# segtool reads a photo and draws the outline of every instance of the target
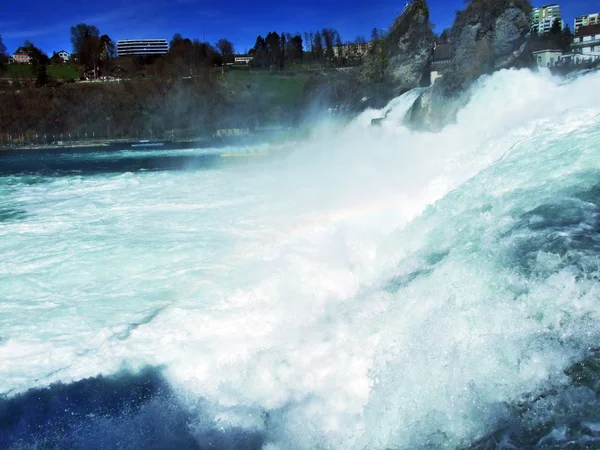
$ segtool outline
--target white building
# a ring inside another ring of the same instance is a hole
[[[346,44],[339,46],[334,46],[333,48],[334,56],[338,58],[344,57],[349,58],[358,58],[363,56],[369,51],[373,44],[372,42],[366,42],[364,43],[354,43]]]
[[[594,24],[596,25],[581,26],[576,32],[573,40],[572,49],[575,54],[574,56],[577,61],[578,57],[580,62],[600,59],[600,24]]]
[[[556,4],[551,4],[549,5],[545,5],[538,8],[534,8],[532,12],[532,18],[531,29],[539,34],[543,34],[549,32],[555,20],[558,19],[563,30],[564,26],[564,21],[562,20],[560,6]]]
[[[558,63],[563,53],[561,50],[553,49],[544,49],[542,50],[534,51],[533,54],[536,60],[538,67],[551,67]]]
[[[248,65],[253,59],[253,57],[252,56],[244,55],[234,56],[234,64],[244,64]]]
[[[137,40],[119,40],[117,43],[117,52],[119,57],[123,56],[140,55],[149,55],[166,54],[169,48],[166,39],[139,39]]]
[[[577,32],[580,27],[585,26],[591,25],[595,25],[600,23],[600,13],[596,13],[592,14],[589,14],[576,17],[574,23],[574,32]]]
[[[58,52],[57,51],[57,56],[64,62],[66,62],[70,60],[70,55],[67,51],[63,50],[62,50]]]

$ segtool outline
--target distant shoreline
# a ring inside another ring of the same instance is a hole
[[[0,153],[28,151],[71,150],[89,151],[98,150],[169,150],[203,148],[218,148],[241,145],[256,145],[267,142],[273,138],[289,138],[293,135],[288,131],[286,132],[264,132],[235,136],[215,136],[190,139],[110,139],[90,141],[71,141],[60,144],[46,144],[0,145]]]

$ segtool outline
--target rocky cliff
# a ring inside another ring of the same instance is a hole
[[[388,32],[383,38],[381,48],[374,50],[366,62],[366,67],[373,68],[384,63],[383,81],[392,85],[395,92],[399,94],[415,87],[419,87],[428,76],[428,70],[432,55],[432,49],[434,41],[434,36],[429,19],[429,9],[425,0],[413,0],[396,19]],[[379,54],[384,51],[384,55]]]
[[[454,119],[458,109],[469,100],[468,88],[480,76],[504,68],[515,67],[529,63],[525,37],[529,30],[529,21],[531,6],[528,0],[472,0],[465,10],[458,12],[451,32],[452,54],[450,65],[434,85],[425,90],[409,112],[407,119],[412,126],[433,129],[437,129]]]
[[[376,41],[364,59],[363,65],[356,71],[354,79],[354,87],[361,97],[370,99],[359,106],[381,107],[394,97],[416,87],[427,85],[429,76],[429,66],[431,61],[433,44],[435,39],[429,19],[429,9],[425,0],[413,0],[396,19],[386,34],[380,40]]]

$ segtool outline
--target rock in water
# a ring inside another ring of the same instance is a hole
[[[452,55],[450,65],[436,82],[423,93],[408,113],[407,120],[411,125],[417,128],[438,129],[455,119],[456,113],[469,99],[468,89],[472,83],[482,75],[501,69],[520,66],[528,62],[525,36],[530,28],[529,21],[531,6],[528,0],[473,0],[464,11],[458,11],[451,33]]]

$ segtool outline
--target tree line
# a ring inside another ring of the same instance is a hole
[[[531,42],[534,47],[553,47],[561,50],[565,52],[570,50],[573,39],[573,35],[568,24],[566,24],[562,28],[559,20],[555,19],[548,33],[538,34],[537,30],[533,29],[531,36]]]
[[[96,25],[81,23],[70,27],[70,40],[72,45],[71,63],[79,67],[81,78],[96,78],[102,75],[145,72],[154,76],[196,76],[208,68],[233,63],[236,52],[233,43],[223,37],[213,44],[175,34],[171,39],[168,54],[119,58],[117,54],[115,42],[106,34],[102,34]],[[360,61],[360,55],[345,55],[341,50],[342,45],[367,43],[363,36],[359,36],[354,40],[343,43],[339,32],[331,27],[319,30],[301,33],[278,32],[268,32],[265,37],[259,35],[253,48],[248,52],[253,58],[251,67],[259,69],[282,70],[303,63],[311,64],[316,63],[322,66],[357,65]],[[44,86],[50,81],[46,68],[50,64],[59,64],[63,62],[56,52],[50,57],[30,41],[26,41],[16,51],[22,51],[30,56],[32,65],[32,76],[36,79],[35,86]],[[0,72],[6,69],[9,57],[0,35]]]
[[[281,70],[302,63],[318,63],[324,66],[355,65],[360,64],[362,54],[343,51],[343,47],[355,44],[366,44],[367,42],[364,36],[358,36],[352,41],[343,42],[340,33],[335,29],[329,27],[314,31],[307,31],[302,34],[298,32],[294,33],[269,31],[265,37],[259,35],[254,46],[248,53],[253,56],[252,67],[264,69]],[[379,36],[379,29],[376,34]]]
[[[233,60],[234,48],[232,43],[225,39],[220,39],[214,46],[209,43],[182,37],[177,33],[170,42],[169,50],[166,55],[156,55],[118,58],[115,42],[106,34],[101,34],[97,26],[81,23],[70,27],[70,39],[72,46],[71,63],[80,68],[81,78],[97,78],[102,75],[110,75],[114,73],[125,73],[130,76],[151,65],[150,72],[156,75],[167,76],[173,76],[178,74],[182,76],[194,76],[204,69]],[[32,68],[31,72],[36,81],[36,86],[43,86],[50,81],[45,67],[51,64],[59,64],[63,62],[56,52],[50,57],[28,40],[16,50],[26,53],[30,57]],[[0,72],[6,70],[9,57],[0,35]]]

